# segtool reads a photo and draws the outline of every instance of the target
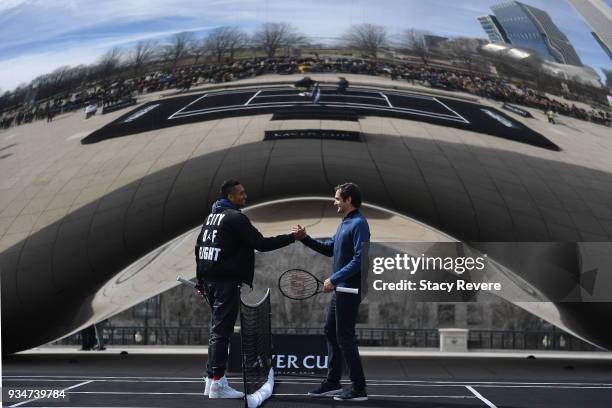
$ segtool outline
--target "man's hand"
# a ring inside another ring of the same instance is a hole
[[[300,225],[299,224],[296,226],[292,227],[292,234],[295,240],[299,240],[299,241],[303,240],[306,236],[306,229]]]
[[[335,286],[334,286],[329,278],[324,281],[323,291],[324,293],[328,293],[333,291],[335,290]]]
[[[204,286],[200,285],[201,284],[196,284],[195,288],[196,290],[196,294],[200,295],[202,297],[207,301],[208,301],[207,296],[206,290],[205,290]]]

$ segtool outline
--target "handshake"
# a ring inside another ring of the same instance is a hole
[[[305,227],[302,227],[302,226],[298,224],[297,226],[293,226],[291,229],[291,233],[296,241],[300,241],[304,239],[307,235]]]

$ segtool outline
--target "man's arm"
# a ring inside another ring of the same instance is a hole
[[[334,241],[334,236],[329,240],[316,240],[307,235],[306,237],[301,240],[302,243],[310,248],[315,251],[321,254],[329,257],[333,257]]]
[[[336,286],[340,283],[345,281],[352,276],[361,272],[361,251],[362,243],[366,243],[369,242],[370,234],[367,225],[363,223],[359,223],[359,225],[354,228],[352,232],[353,246],[353,256],[347,264],[339,270],[334,273],[330,278],[331,283]]]
[[[265,252],[275,250],[289,245],[295,241],[293,234],[285,234],[272,237],[265,237],[255,228],[247,217],[242,214],[238,219],[236,227],[236,231],[239,235],[241,240],[246,243],[251,247],[261,252]]]

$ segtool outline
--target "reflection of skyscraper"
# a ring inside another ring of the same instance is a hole
[[[569,0],[570,2],[592,28],[592,34],[607,54],[612,60],[612,12],[608,6],[601,0]]]
[[[581,61],[568,39],[559,29],[545,11],[536,8],[516,1],[509,1],[491,7],[497,19],[505,31],[510,42],[517,47],[531,49],[543,58],[564,64],[582,66]]]
[[[606,77],[606,84],[609,89],[612,89],[612,70],[603,69],[604,74]]]
[[[509,41],[503,28],[498,22],[496,17],[491,15],[478,16],[477,19],[488,36],[490,41],[494,43],[500,44],[509,43]]]

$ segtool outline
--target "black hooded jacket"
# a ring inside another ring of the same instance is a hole
[[[204,281],[214,282],[225,281],[240,281],[252,286],[254,274],[254,250],[265,252],[281,248],[294,242],[293,236],[289,234],[266,238],[253,226],[247,216],[225,199],[220,199],[213,204],[212,211],[206,219],[197,240],[195,248],[195,254],[197,266],[197,279],[200,284]]]

